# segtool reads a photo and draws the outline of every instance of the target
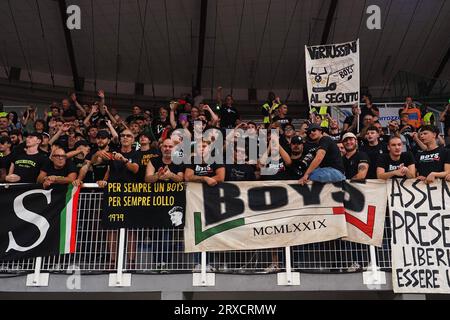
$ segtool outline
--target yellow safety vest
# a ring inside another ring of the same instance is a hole
[[[264,109],[270,114],[280,106],[282,104],[276,104],[276,103],[271,106],[267,103],[266,102],[263,106]],[[265,116],[263,120],[263,123],[266,124],[270,123],[270,116]]]
[[[425,114],[423,118],[423,124],[425,125],[429,125],[433,124],[431,122],[431,117],[433,116],[433,112],[429,112]]]
[[[329,124],[329,122],[327,118],[326,117],[328,109],[328,106],[324,105],[322,106],[321,106],[318,113],[321,117],[322,118],[321,127],[325,127],[328,128]],[[314,113],[315,111],[317,114],[317,110],[316,107],[312,107],[310,111],[310,113]]]

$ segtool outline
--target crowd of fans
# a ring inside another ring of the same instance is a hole
[[[400,121],[391,121],[385,129],[378,120],[379,110],[372,102],[370,96],[364,96],[362,105],[353,105],[351,115],[347,117],[341,126],[338,120],[331,118],[330,107],[311,108],[308,119],[299,124],[289,116],[288,107],[274,93],[270,93],[266,102],[261,106],[261,123],[242,120],[231,95],[222,98],[222,87],[217,90],[217,100],[211,107],[200,99],[187,96],[159,108],[155,116],[154,111],[134,104],[131,114],[123,119],[115,109],[105,105],[105,93],[100,90],[92,103],[82,105],[75,94],[51,105],[42,119],[38,119],[36,107],[30,107],[19,117],[16,112],[3,113],[0,118],[0,181],[8,183],[42,183],[46,189],[55,184],[71,184],[96,183],[103,188],[107,183],[120,181],[153,182],[162,180],[202,182],[212,186],[224,181],[281,180],[298,180],[301,185],[309,181],[334,182],[350,179],[356,180],[397,177],[416,178],[429,184],[438,178],[450,180],[450,151],[444,139],[450,135],[450,109],[448,104],[438,119],[425,108],[416,107],[411,97],[407,97],[403,108],[399,109]],[[275,129],[280,137],[271,141],[268,137],[266,146],[275,146],[279,152],[274,153],[271,148],[257,161],[249,161],[250,142],[240,147],[236,142],[241,132],[255,134],[262,129]],[[209,158],[215,154],[210,148],[216,137],[216,133],[232,134],[235,147],[230,156],[236,163],[210,163]],[[192,143],[192,150],[203,161],[189,164],[177,164],[174,158],[184,156],[175,147],[186,139],[192,140],[194,125],[199,123],[205,133],[200,143]],[[445,136],[435,127],[438,120],[444,124]],[[269,167],[271,174],[264,174]]]
[[[385,179],[396,177],[421,180],[428,184],[440,178],[450,181],[450,149],[446,142],[450,135],[450,104],[436,120],[433,113],[424,108],[417,108],[411,97],[407,97],[403,108],[399,109],[400,121],[391,121],[386,129],[379,121],[380,112],[369,96],[364,96],[361,106],[355,104],[341,126],[338,120],[331,117],[330,108],[326,106],[310,108],[309,119],[298,122],[289,116],[288,107],[272,92],[261,107],[261,123],[243,120],[230,94],[223,99],[220,86],[217,90],[217,101],[210,106],[197,97],[192,100],[189,95],[160,107],[157,111],[134,105],[131,114],[123,119],[114,108],[106,106],[104,92],[100,90],[92,103],[83,105],[78,100],[76,94],[54,103],[44,113],[44,118],[38,120],[36,108],[31,106],[19,117],[16,112],[0,113],[0,182],[13,183],[41,183],[45,189],[60,184],[71,184],[78,186],[84,183],[96,183],[102,188],[109,182],[129,182],[186,181],[203,183],[212,186],[224,181],[295,180],[302,184],[312,181],[327,183],[346,180]],[[175,147],[186,141],[191,141],[192,154],[201,160],[182,165],[175,159],[184,157],[183,150]],[[223,135],[223,157],[234,161],[210,161],[214,156],[218,133]],[[257,139],[257,133],[264,129],[275,130],[277,138]],[[112,264],[116,257],[114,246],[117,241],[114,233],[108,233]],[[264,142],[266,151],[256,160],[249,157],[252,148],[259,149]],[[193,139],[194,129],[199,125],[203,133],[200,143]],[[444,123],[445,135],[441,135],[436,126],[437,121]],[[273,251],[272,264],[277,267],[280,257]],[[247,136],[244,145],[237,143],[243,133]],[[128,238],[133,239],[134,233],[129,231]],[[228,148],[231,142],[234,148]]]

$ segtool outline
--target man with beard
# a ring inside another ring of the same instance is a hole
[[[100,187],[104,187],[108,178],[109,171],[109,167],[107,162],[101,160],[102,156],[103,158],[112,159],[112,148],[110,145],[110,135],[108,131],[104,130],[100,130],[97,134],[96,141],[96,148],[91,148],[90,152],[85,159],[85,163],[80,170],[78,178],[73,184],[76,186],[80,185],[84,182],[97,183]]]
[[[349,132],[343,136],[343,142],[346,153],[343,159],[345,171],[345,175],[347,179],[358,180],[362,180],[366,179],[369,168],[369,159],[366,153],[358,151],[357,144],[357,137],[353,133]]]
[[[314,144],[318,144],[318,148],[313,159],[303,177],[298,182],[303,185],[310,180],[325,183],[337,182],[345,180],[344,172],[344,168],[341,156],[336,144],[330,137],[323,135],[323,128],[317,124],[310,124],[307,130],[308,139]]]
[[[304,174],[309,166],[315,155],[313,152],[304,153],[304,141],[300,136],[296,136],[291,139],[290,149],[291,149],[290,157],[292,162],[288,169],[291,173],[293,179],[300,179]]]
[[[388,143],[388,147],[389,153],[383,154],[382,153],[378,159],[377,166],[377,178],[380,179],[387,180],[396,177],[402,178],[404,177],[410,179],[415,178],[416,172],[415,164],[413,155],[409,152],[402,152],[403,146],[402,140],[398,136],[394,136],[389,139]]]
[[[161,152],[162,156],[152,157],[154,158],[149,159],[148,164],[146,168],[145,178],[145,182],[153,183],[159,181],[165,181],[182,182],[184,179],[184,170],[182,166],[174,164],[172,160],[172,152],[175,145],[173,141],[169,138],[164,140],[161,146]]]
[[[39,152],[39,146],[42,141],[42,135],[38,133],[30,133],[26,139],[26,150],[13,155],[8,175],[6,177],[6,182],[17,183],[36,183],[37,179],[41,170],[49,159],[46,156]]]

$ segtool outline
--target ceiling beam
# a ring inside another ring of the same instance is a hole
[[[329,35],[330,35],[331,28],[334,16],[337,8],[338,0],[332,0],[328,11],[324,29],[323,32],[321,40],[321,45],[323,45],[327,43]]]
[[[67,13],[66,15],[67,6],[65,0],[58,0],[58,2],[60,13],[62,26],[65,38],[67,52],[69,57],[72,73],[73,77],[74,87],[76,91],[83,91],[83,87],[78,73],[73,44],[71,35],[70,30],[66,27]]]
[[[208,0],[201,0],[200,26],[199,33],[198,59],[197,62],[196,88],[201,92],[202,84],[202,78],[204,59],[204,52],[206,36],[207,11],[208,5]]]

